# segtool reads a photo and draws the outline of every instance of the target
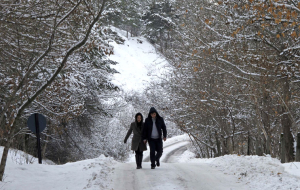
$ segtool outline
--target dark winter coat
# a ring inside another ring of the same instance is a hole
[[[135,150],[134,151],[138,150],[138,148],[142,151],[148,150],[147,149],[146,144],[143,143],[142,138],[142,133],[144,126],[143,120],[142,118],[142,123],[140,127],[139,128],[136,121],[132,123],[131,123],[130,127],[124,140],[124,144],[125,142],[126,144],[127,140],[133,131],[132,145],[131,143],[131,150]],[[137,118],[137,115],[136,116]]]
[[[155,125],[156,125],[160,140],[162,137],[162,131],[163,133],[163,137],[165,138],[167,137],[167,133],[166,126],[163,119],[158,113],[154,107],[152,107],[149,112],[148,116],[145,121],[144,125],[143,136],[143,140],[149,140],[151,137],[152,130],[153,126],[153,122],[152,120],[151,113],[155,112],[156,114],[156,118]]]

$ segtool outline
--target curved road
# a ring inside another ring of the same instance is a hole
[[[189,141],[180,141],[182,142],[177,142],[166,146],[165,145],[163,149],[165,153],[164,152],[161,158],[161,162],[173,162],[171,161],[175,159],[172,159],[170,160],[171,157],[175,157],[180,156],[183,152],[187,150],[187,146],[189,143]],[[150,162],[150,157],[148,154],[147,156],[145,155],[146,156],[143,161],[144,162]],[[168,152],[169,149],[171,149],[171,152]]]
[[[234,177],[226,175],[216,169],[211,167],[209,164],[197,163],[176,163],[177,159],[176,158],[184,152],[189,142],[183,141],[164,147],[164,154],[161,159],[163,163],[155,169],[150,169],[150,162],[143,163],[143,169],[137,170],[135,164],[136,163],[118,163],[114,169],[112,180],[113,183],[112,190],[137,190],[141,189],[146,190],[212,190],[242,190],[247,189],[243,184],[239,184]],[[150,159],[146,157],[145,160]]]

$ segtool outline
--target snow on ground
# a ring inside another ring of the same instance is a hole
[[[185,151],[179,159],[178,162],[185,163],[196,163],[201,164],[206,163],[212,167],[216,168],[224,173],[224,175],[234,176],[237,182],[242,183],[247,185],[249,189],[262,190],[270,190],[276,189],[285,190],[289,189],[294,190],[300,190],[300,162],[287,163],[283,164],[277,159],[273,158],[269,156],[249,156],[227,155],[221,157],[208,159],[196,159],[194,154],[189,151]]]
[[[10,151],[5,171],[4,181],[0,183],[0,190],[63,190],[67,189],[72,190],[77,190],[88,189],[93,190],[106,189],[110,184],[109,178],[108,180],[106,175],[111,172],[112,168],[117,162],[112,159],[102,155],[98,158],[60,165],[38,164],[37,159],[30,156],[29,157],[33,164],[26,164],[25,154],[21,151]],[[0,153],[2,155],[3,148],[1,146]]]
[[[279,189],[284,190],[289,189],[296,190],[300,190],[300,162],[297,162],[281,164],[279,160],[268,156],[249,156],[227,155],[220,157],[216,158],[204,159],[199,159],[195,158],[195,154],[187,150],[180,156],[176,158],[178,163],[191,163],[200,165],[204,164],[209,166],[215,168],[220,171],[226,176],[230,176],[234,177],[237,183],[245,184],[249,189],[262,190]],[[185,145],[189,138],[187,135],[181,135],[176,137],[168,139],[164,144],[164,150],[163,154],[162,159],[173,150]],[[127,162],[135,162],[133,153]],[[144,158],[149,156],[149,146],[148,150],[144,152]],[[149,167],[150,163],[144,162],[145,167]]]
[[[244,183],[249,185],[250,189],[266,189],[264,190],[273,189],[300,189],[300,181],[297,177],[286,171],[284,165],[280,163],[279,159],[272,158],[269,156],[246,156],[230,155],[226,155],[216,159],[210,164],[220,170],[225,174],[230,175],[235,175],[238,180]]]
[[[119,64],[111,66],[119,72],[119,74],[114,74],[114,79],[111,81],[125,91],[134,91],[139,92],[147,86],[149,82],[153,81],[157,81],[161,79],[159,79],[166,70],[167,62],[144,37],[126,37],[126,32],[116,28],[112,27],[110,28],[116,32],[125,40],[124,44],[118,44],[115,42],[110,43],[114,48],[114,54],[108,58],[119,63]]]
[[[187,150],[179,156],[175,156],[175,163],[173,158],[171,163],[166,163],[162,162],[161,167],[152,172],[149,162],[143,162],[143,167],[142,171],[136,170],[134,162],[134,153],[124,164],[102,155],[97,158],[60,165],[56,165],[49,161],[42,164],[37,164],[37,159],[31,156],[28,157],[31,164],[26,163],[26,155],[21,151],[10,151],[5,172],[4,182],[0,182],[0,190],[29,190],[33,189],[38,190],[60,190],[67,189],[78,190],[87,189],[94,190],[105,189],[110,189],[117,183],[126,180],[130,183],[130,176],[139,178],[142,176],[150,178],[154,175],[163,177],[167,175],[168,181],[164,184],[165,190],[178,189],[196,186],[198,182],[200,187],[209,187],[208,183],[214,182],[218,185],[221,181],[226,182],[234,187],[245,187],[252,190],[267,190],[272,189],[285,190],[289,189],[294,190],[300,190],[300,162],[287,163],[281,164],[279,160],[268,156],[249,156],[227,155],[221,157],[208,159],[197,159],[193,153]],[[170,138],[164,143],[164,156],[181,147],[187,146],[189,138],[186,134]],[[125,179],[116,180],[116,175],[117,171],[122,170],[126,172],[122,175]],[[144,152],[144,158],[149,155],[149,146],[148,151]],[[197,176],[204,176],[197,182]],[[0,148],[0,157],[2,154],[3,148]],[[229,189],[224,186],[224,188],[220,187],[217,189]],[[151,189],[151,185],[145,189]],[[191,178],[190,182],[186,177]],[[187,172],[186,167],[191,172]],[[131,175],[126,176],[127,173]]]
[[[293,162],[291,163],[287,163],[283,164],[283,168],[284,167],[286,172],[288,172],[288,173],[298,177],[300,180],[300,162]]]

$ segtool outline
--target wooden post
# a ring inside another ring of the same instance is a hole
[[[281,150],[281,163],[285,163],[285,155],[286,151],[284,150],[286,150],[285,145],[284,135],[282,132],[280,140],[281,146],[280,144]]]
[[[300,133],[298,133],[297,136],[297,140],[296,153],[296,157],[295,161],[298,162],[300,162]]]

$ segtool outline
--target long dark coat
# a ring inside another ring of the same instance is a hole
[[[144,127],[144,123],[143,122],[140,130],[139,126],[138,128],[136,122],[132,122],[130,127],[124,140],[125,144],[127,141],[127,140],[133,131],[132,145],[131,143],[131,150],[135,150],[134,151],[138,150],[138,148],[142,151],[148,150],[147,149],[146,144],[143,143],[142,138],[142,131]]]

